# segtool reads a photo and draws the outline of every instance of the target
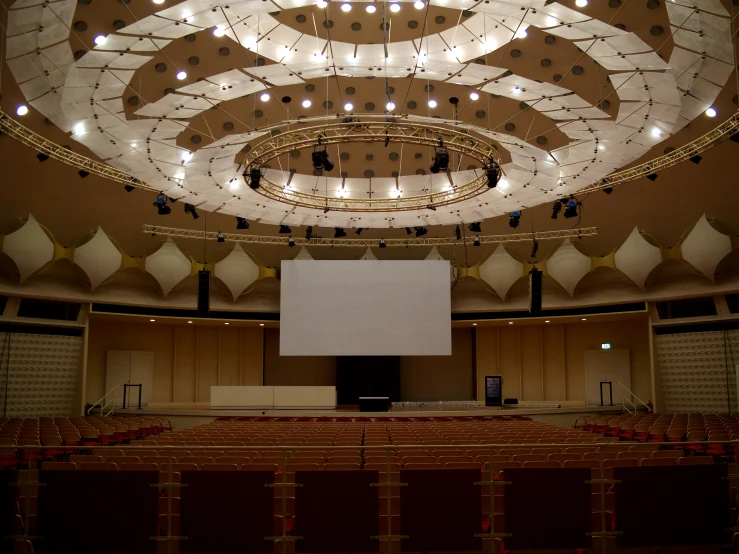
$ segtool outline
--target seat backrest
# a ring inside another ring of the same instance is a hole
[[[408,470],[429,469],[439,469],[443,468],[442,464],[435,462],[413,462],[404,464],[403,468]]]
[[[522,455],[516,455],[512,456],[511,461],[520,462],[524,464],[528,462],[541,461],[546,461],[546,456],[542,454],[524,454]]]
[[[77,464],[70,462],[64,462],[44,461],[41,465],[41,470],[77,470]]]
[[[713,464],[713,459],[709,456],[693,456],[689,457],[681,457],[678,461],[678,465],[702,465]]]
[[[603,460],[603,467],[609,468],[620,467],[636,467],[638,464],[638,460],[633,458],[626,459],[619,459]]]
[[[598,460],[566,460],[562,462],[563,467],[569,467],[588,468],[595,469],[600,467],[600,464]]]
[[[82,462],[78,464],[79,469],[84,470],[116,470],[117,468],[116,464],[107,462]]]
[[[103,457],[99,456],[89,455],[77,455],[73,454],[69,456],[69,461],[77,464],[82,463],[89,463],[102,462],[104,461]]]
[[[212,471],[236,471],[240,468],[237,464],[233,463],[205,463],[200,466],[201,471],[211,470]]]
[[[160,468],[156,464],[150,463],[125,462],[127,463],[120,464],[119,468],[124,471],[156,471]]]
[[[645,458],[640,461],[640,466],[661,466],[676,465],[675,459],[671,458]]]
[[[522,464],[524,468],[557,468],[561,467],[561,463],[554,461],[526,461]]]

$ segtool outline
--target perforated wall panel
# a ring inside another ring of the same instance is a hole
[[[0,414],[4,413],[7,405],[7,417],[71,416],[77,380],[82,358],[82,337],[11,333],[9,342],[6,333],[0,333],[0,348],[2,352],[2,362],[0,366]]]
[[[655,361],[661,381],[665,406],[661,411],[672,413],[698,412],[709,413],[737,411],[737,392],[735,362],[739,362],[739,330],[725,332],[717,331],[660,335],[655,337]]]

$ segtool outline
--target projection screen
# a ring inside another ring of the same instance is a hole
[[[355,261],[313,260],[282,261],[281,276],[280,325],[280,356],[396,356],[451,355],[450,263],[442,260],[397,261],[359,260]]]

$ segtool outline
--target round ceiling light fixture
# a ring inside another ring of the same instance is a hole
[[[25,105],[19,105],[16,110],[16,114],[20,116],[23,116],[27,114],[29,110],[27,106]]]
[[[154,4],[163,4],[164,2],[164,0],[152,0]]]
[[[390,5],[390,11],[394,13],[396,13],[400,11],[401,8],[399,3],[394,3]]]
[[[717,114],[716,108],[710,107],[705,111],[705,115],[709,117],[715,117]]]
[[[526,38],[527,36],[527,31],[524,29],[519,29],[515,32],[514,37],[515,38]]]
[[[308,108],[310,107],[312,103],[309,99],[305,99],[304,101],[303,99],[302,105],[304,108]]]
[[[419,0],[415,1],[417,2],[414,2],[414,7],[419,10],[424,8],[425,7],[425,3],[423,1]]]
[[[576,0],[575,4],[576,4],[577,7],[583,7],[587,6],[588,2],[587,0]]]
[[[389,112],[390,111],[394,110],[396,106],[395,105],[392,101],[391,101],[386,104],[386,108]]]
[[[103,35],[97,35],[94,39],[95,44],[98,45],[103,45],[106,41],[106,37]]]
[[[326,8],[328,4],[327,3],[325,0],[319,0],[316,4],[317,7],[321,9]]]
[[[354,106],[353,105],[352,103],[348,102],[344,104],[344,107],[345,111],[352,111]]]
[[[180,71],[176,74],[176,78],[179,80],[183,80],[186,79],[187,75],[188,74],[184,71]]]
[[[437,101],[436,101],[432,99],[428,101],[428,106],[431,108],[433,108],[437,107],[438,104]]]
[[[371,14],[376,12],[376,6],[373,4],[368,4],[365,9],[366,9],[366,12]]]
[[[261,94],[260,99],[263,102],[267,102],[270,98],[270,94],[265,92],[266,93]]]
[[[345,3],[341,5],[341,9],[343,12],[347,12],[351,11],[352,7],[350,3]]]
[[[475,101],[479,99],[479,93],[478,93],[474,91],[470,93],[470,99],[473,101]]]
[[[225,35],[225,30],[219,27],[215,27],[213,31],[214,36],[219,37],[221,37]]]
[[[660,137],[662,133],[660,128],[656,127],[653,127],[651,131],[652,136],[656,137]]]

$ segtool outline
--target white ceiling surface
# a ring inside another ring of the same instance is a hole
[[[421,40],[391,43],[387,60],[377,45],[331,44],[278,23],[268,12],[307,4],[299,0],[186,0],[120,30],[75,63],[68,39],[76,1],[18,0],[9,11],[7,31],[8,64],[30,105],[108,162],[172,196],[205,208],[270,223],[315,223],[318,210],[295,208],[256,194],[246,187],[234,158],[246,144],[266,134],[266,130],[225,137],[191,155],[174,143],[191,118],[218,103],[267,88],[301,82],[334,73],[346,76],[405,76],[422,66],[425,79],[454,82],[522,101],[551,118],[572,143],[551,153],[511,136],[468,124],[417,116],[404,116],[410,121],[452,125],[489,137],[511,153],[512,162],[503,167],[506,177],[496,189],[434,212],[352,213],[337,211],[320,214],[322,225],[380,227],[474,221],[551,201],[554,194],[565,196],[631,162],[702,113],[714,101],[731,72],[733,62],[728,14],[716,0],[707,1],[697,9],[686,0],[666,4],[676,43],[668,65],[638,37],[556,3],[545,6],[543,0],[508,0],[477,4],[462,0],[430,0],[435,5],[478,12],[459,26]],[[167,119],[126,120],[121,99],[135,71],[152,58],[146,52],[156,51],[178,37],[219,25],[230,38],[279,64],[234,70],[193,83],[141,108],[136,115]],[[609,71],[621,106],[616,120],[565,88],[515,75],[502,76],[506,70],[467,62],[502,46],[531,24],[572,42]],[[354,194],[380,189],[395,194],[389,180],[349,179],[343,187]],[[429,187],[435,176],[401,176],[396,186],[405,197]],[[341,179],[294,176],[294,186],[339,191]],[[299,122],[320,124],[326,117],[317,117]],[[257,28],[263,35],[257,43]]]

